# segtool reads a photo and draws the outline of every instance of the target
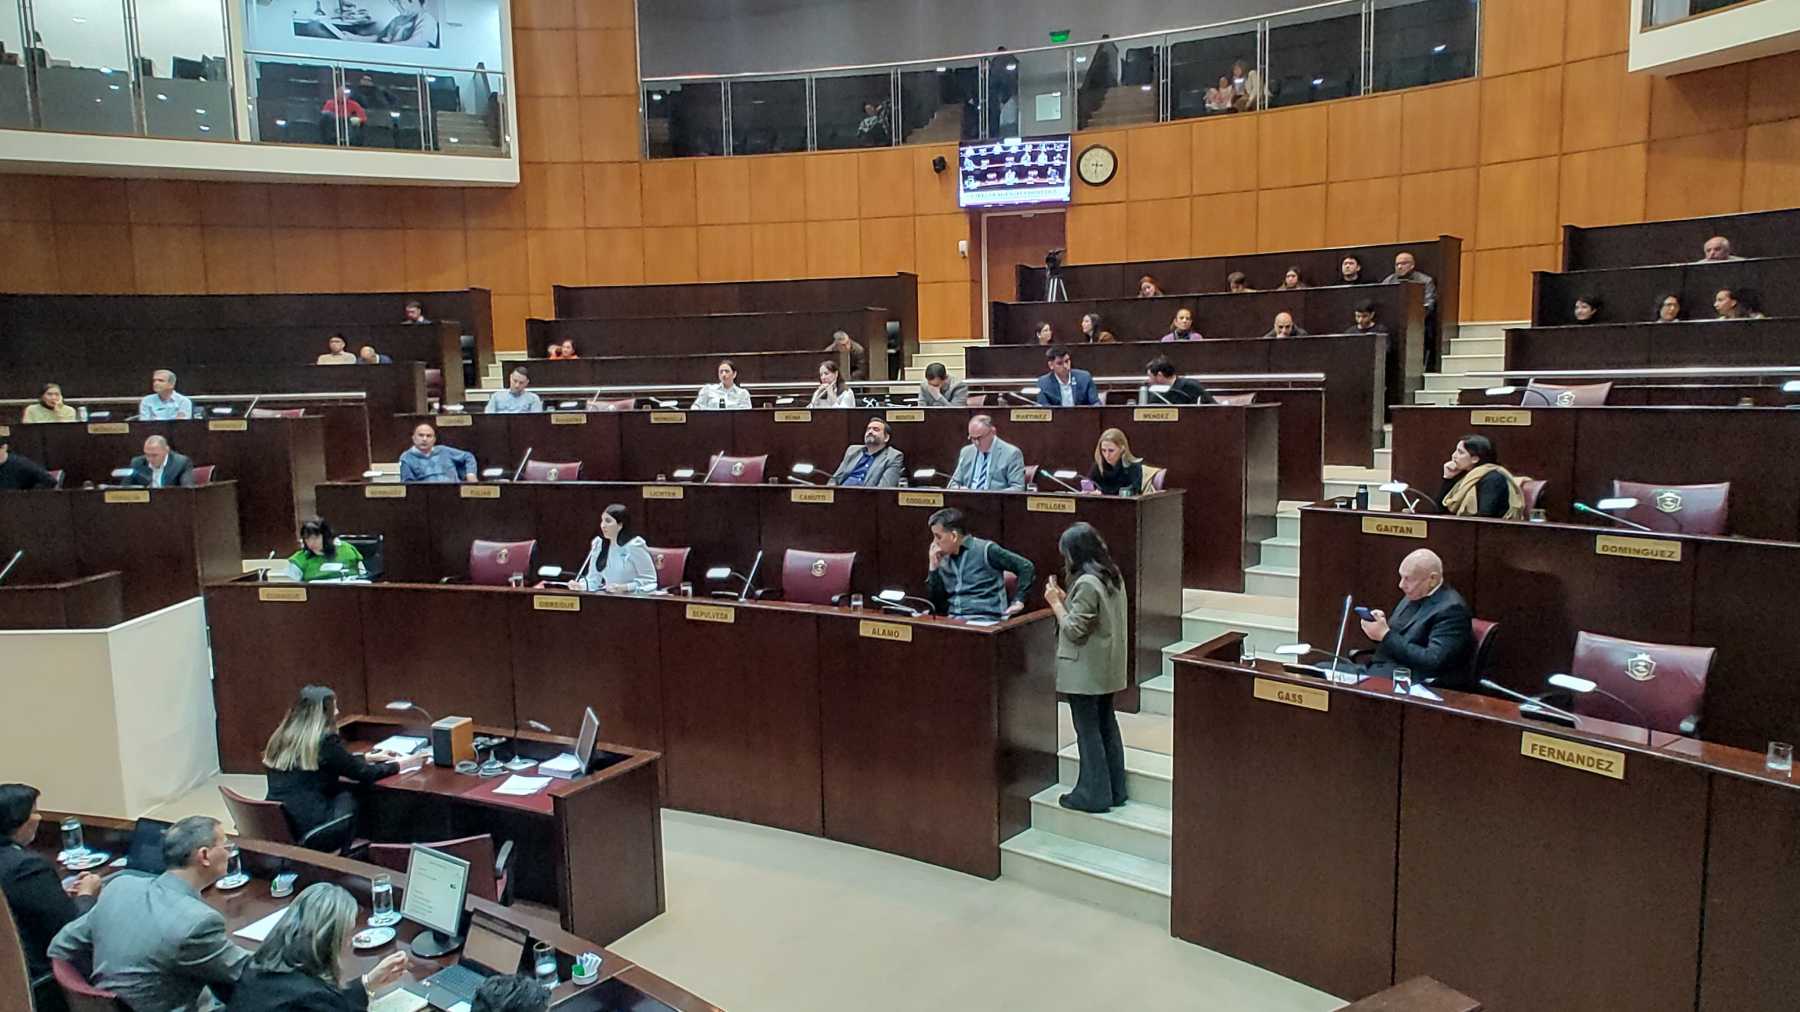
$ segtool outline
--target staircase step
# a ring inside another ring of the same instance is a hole
[[[1390,476],[1387,470],[1349,465],[1324,465],[1321,476],[1325,482],[1345,482],[1379,484],[1388,480]]]
[[[1126,746],[1125,753],[1128,791],[1134,801],[1165,808],[1172,808],[1172,756]],[[1077,745],[1071,744],[1058,751],[1059,781],[1066,789],[1072,788],[1078,777],[1079,765]]]
[[[1277,537],[1298,539],[1300,535],[1300,520],[1298,512],[1278,514],[1276,519],[1277,523]]]
[[[1247,593],[1298,597],[1299,570],[1281,567],[1259,565],[1245,568],[1245,587]]]
[[[1481,355],[1504,356],[1504,335],[1490,337],[1470,337],[1460,336],[1452,341],[1447,352],[1448,356],[1471,355]]]
[[[1458,403],[1458,391],[1439,391],[1423,390],[1414,393],[1414,405],[1453,406]]]
[[[1163,648],[1163,673],[1139,684],[1140,696],[1140,713],[1151,713],[1173,717],[1173,690],[1174,682],[1172,671],[1174,656],[1205,641],[1181,641]]]
[[[1057,835],[1032,827],[1001,844],[1001,876],[1037,889],[1138,919],[1167,929],[1173,873],[1169,865]]]
[[[1162,863],[1170,862],[1170,843],[1172,832],[1172,809],[1133,799],[1104,813],[1086,813],[1063,808],[1057,799],[1069,790],[1067,785],[1056,784],[1031,797],[1031,825],[1057,835]]]
[[[1298,538],[1277,537],[1265,539],[1260,543],[1261,549],[1260,564],[1271,565],[1287,568],[1299,568],[1300,543]]]
[[[1283,596],[1261,596],[1241,593],[1192,589],[1183,589],[1182,608],[1184,613],[1205,609],[1245,615],[1251,618],[1272,618],[1290,622],[1297,619],[1298,606],[1293,599]],[[1298,537],[1297,516],[1293,536]]]
[[[1389,494],[1379,491],[1378,486],[1381,482],[1370,480],[1328,480],[1323,483],[1323,493],[1326,498],[1345,496],[1355,498],[1359,486],[1368,485],[1370,510],[1389,510]]]
[[[1447,391],[1454,392],[1466,387],[1486,386],[1488,381],[1475,379],[1462,374],[1440,373],[1427,373],[1424,378],[1423,391]]]
[[[1298,617],[1216,609],[1196,609],[1183,614],[1183,640],[1193,644],[1203,643],[1230,632],[1246,633],[1246,644],[1251,649],[1270,652],[1277,646],[1294,641],[1297,635]],[[1251,574],[1262,569],[1265,590],[1297,602],[1298,568],[1260,566],[1245,570],[1247,585],[1252,579]],[[1165,670],[1172,670],[1172,663],[1165,662]]]
[[[1504,353],[1466,353],[1459,349],[1453,349],[1443,357],[1441,371],[1446,374],[1465,375],[1472,372],[1504,369]]]

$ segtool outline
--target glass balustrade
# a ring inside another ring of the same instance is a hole
[[[261,142],[393,150],[495,157],[506,155],[504,75],[485,70],[459,71],[377,64],[366,61],[340,63],[283,55],[253,53],[249,54],[253,138]]]
[[[900,84],[900,142],[908,144],[953,143],[982,136],[981,126],[983,113],[982,64],[976,60],[950,61],[901,65],[898,72]]]
[[[1762,0],[1643,0],[1643,28],[1651,28],[1680,21],[1730,7],[1746,5]]]
[[[28,51],[25,41],[28,37],[24,24],[23,9],[0,10],[0,129],[24,129],[32,127],[31,97],[29,77],[26,67]]]

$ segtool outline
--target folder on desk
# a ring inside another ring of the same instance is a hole
[[[540,762],[537,768],[540,774],[567,780],[571,780],[581,775],[583,771],[583,764],[578,756],[572,753],[564,753],[554,758]]]

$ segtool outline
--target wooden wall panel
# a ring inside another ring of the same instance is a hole
[[[577,227],[585,221],[585,184],[580,164],[575,164],[523,165],[521,173],[526,199],[526,226],[534,230]]]
[[[645,236],[649,230],[622,228],[618,229],[588,229],[584,235],[588,273],[594,284],[640,284],[645,282]],[[519,347],[523,347],[523,330],[518,332]]]
[[[643,206],[643,177],[638,163],[592,163],[583,165],[584,222],[587,227],[635,227],[647,223]],[[695,185],[690,175],[689,188]],[[655,163],[649,163],[645,168],[653,168]]]
[[[922,215],[958,210],[956,173],[952,167],[942,173],[935,172],[932,167],[933,158],[942,157],[950,167],[956,165],[958,148],[955,144],[907,148],[914,189],[914,213]]]
[[[1749,63],[1735,63],[1715,68],[1673,76],[1652,78],[1650,137],[1659,140],[1712,132],[1744,126],[1747,117]]]
[[[1555,64],[1562,60],[1566,7],[1568,3],[1608,3],[1614,0],[1486,0],[1483,5],[1482,44],[1482,71],[1485,76],[1493,77]]]
[[[1650,220],[1737,212],[1742,210],[1741,196],[1744,173],[1745,130],[1738,129],[1651,142],[1648,149],[1646,215]]]
[[[559,29],[576,27],[574,10],[577,0],[512,0],[512,16],[515,29],[526,28]]]
[[[527,197],[523,183],[518,187],[495,187],[471,189],[465,193],[465,221],[469,228],[526,228]],[[274,224],[274,209],[277,202],[272,199],[270,207],[270,223]],[[283,200],[291,188],[282,188]]]
[[[633,29],[636,23],[635,0],[569,0],[574,7],[574,25],[580,28],[610,28]]]
[[[528,294],[532,292],[529,273],[528,234],[522,229],[472,229],[467,232],[465,241],[468,258],[468,284],[485,288],[496,294]]]
[[[1127,258],[1132,260],[1177,258],[1190,256],[1190,211],[1189,198],[1140,201],[1134,200],[1127,204],[1126,243]]]
[[[1128,198],[1134,202],[1185,196],[1191,192],[1192,140],[1191,127],[1184,122],[1158,126],[1137,128],[1127,132],[1128,146],[1118,153],[1121,159],[1120,174],[1124,177]],[[1120,182],[1116,177],[1111,186]]]
[[[865,218],[885,218],[912,214],[914,210],[914,196],[909,173],[909,162],[913,152],[896,148],[861,152],[856,157],[856,188],[858,204],[853,216]]]
[[[697,221],[701,224],[722,224],[748,222],[750,218],[750,186],[752,159],[732,158],[699,158],[692,160],[695,167],[695,193]]]
[[[1257,151],[1260,129],[1257,116],[1225,116],[1196,121],[1191,127],[1192,189],[1193,194],[1240,193],[1254,191],[1258,185],[1258,158],[1251,157],[1252,152]]]
[[[1800,117],[1800,51],[1755,61],[1750,68],[1747,103],[1747,121],[1753,124]]]
[[[971,264],[975,263],[972,241],[970,258],[966,259],[958,252],[958,241],[971,240],[971,221],[969,215],[958,213],[923,215],[914,217],[916,272],[921,282],[969,281]]]
[[[201,229],[193,226],[133,226],[130,231],[136,290],[145,293],[187,294],[205,292],[204,252]]]
[[[842,277],[857,276],[863,273],[860,250],[860,227],[855,219],[831,221],[813,221],[806,223],[806,243],[807,275],[814,277]]]
[[[1479,125],[1481,82],[1477,80],[1443,85],[1406,92],[1402,97],[1402,161],[1409,173],[1477,165],[1480,144]]]
[[[1392,142],[1403,129],[1403,97],[1397,94],[1328,104],[1328,177],[1332,182],[1398,175],[1401,170],[1401,148]]]
[[[644,242],[643,265],[643,282],[651,284],[692,282],[698,280],[697,230],[693,227],[678,226],[663,228],[647,228],[642,231]]]
[[[804,277],[806,267],[805,240],[805,225],[801,222],[762,223],[753,226],[753,266],[756,277],[764,279],[778,279]]]
[[[1482,166],[1478,181],[1479,207],[1476,248],[1495,248],[1557,242],[1559,235],[1558,208],[1558,158],[1547,158]]]
[[[1465,251],[1472,249],[1477,239],[1476,219],[1478,170],[1471,167],[1406,175],[1402,181],[1398,235],[1408,240],[1446,234],[1462,237]]]
[[[1488,163],[1534,158],[1557,153],[1560,141],[1558,120],[1562,105],[1562,67],[1554,67],[1487,80],[1481,89],[1480,144],[1481,162]]]
[[[642,150],[642,136],[637,112],[638,100],[633,96],[585,97],[579,100],[579,132],[581,158],[587,161],[632,161],[638,159]],[[568,120],[562,120],[559,127],[566,131]]]
[[[1779,122],[1755,124],[1747,129],[1744,164],[1743,203],[1746,208],[1766,208],[1800,206],[1800,117]]]
[[[403,230],[365,230],[342,235],[339,245],[338,274],[333,277],[333,283],[342,287],[348,279],[371,277],[388,277],[403,284],[405,239]],[[354,289],[357,283],[350,281],[350,287]],[[533,233],[534,236],[549,233]]]
[[[861,252],[863,273],[871,275],[907,272],[914,272],[916,263],[915,240],[912,216],[885,218],[864,218],[859,223],[860,233],[859,244]]]
[[[749,221],[757,222],[799,221],[805,218],[806,180],[801,158],[794,156],[760,156],[749,159]]]
[[[1252,252],[1257,249],[1257,223],[1258,195],[1253,191],[1196,196],[1192,198],[1190,244],[1193,256],[1210,256]]]
[[[638,86],[636,42],[635,33],[628,29],[586,29],[575,32],[578,85],[578,94],[589,96],[636,95]]]
[[[578,94],[577,80],[576,33],[558,30],[534,30],[514,31],[514,80],[516,94],[523,97],[554,96],[572,96]]]
[[[275,259],[275,277],[279,286],[278,291],[298,293],[344,291],[347,280],[340,254],[345,234],[334,228],[314,228],[310,229],[272,229],[270,233]]]
[[[7,227],[8,242],[12,249],[7,256],[0,257],[0,291],[23,293],[45,293],[61,291],[57,268],[55,227],[49,221],[13,221]]]
[[[805,202],[805,217],[809,220],[832,220],[857,217],[859,205],[858,189],[859,175],[858,156],[854,153],[821,153],[801,159],[806,189]]]
[[[132,179],[127,181],[126,188],[128,219],[133,225],[180,225],[200,223],[202,219],[202,207],[198,182],[183,180]]]
[[[0,221],[14,222],[21,221],[50,221],[53,217],[54,195],[53,178],[42,176],[9,176],[6,186],[0,187]]]
[[[648,226],[692,225],[696,223],[695,170],[693,160],[680,159],[643,162],[641,176],[642,212],[644,224]]]
[[[468,260],[464,231],[460,227],[453,229],[408,229],[403,231],[405,258],[405,287],[418,290],[450,290],[468,287]],[[575,236],[576,264],[585,263],[579,232],[570,231]]]
[[[753,276],[754,253],[753,226],[746,224],[699,226],[696,235],[697,248],[696,252],[698,280],[703,282],[745,280]]]
[[[1643,220],[1644,214],[1648,147],[1642,143],[1563,155],[1559,170],[1559,216],[1562,223],[1586,226],[1609,225]]]
[[[935,340],[966,340],[980,335],[980,328],[974,325],[971,312],[972,301],[979,293],[976,286],[966,281],[923,283],[919,285],[919,305],[921,333]]]
[[[586,259],[586,232],[578,228],[531,231],[527,242],[530,294],[536,297],[548,297],[552,286],[559,284],[584,284],[588,282]]]
[[[1275,189],[1263,189],[1258,192],[1257,221],[1257,243],[1259,248],[1270,250],[1300,249],[1324,244],[1326,186],[1321,185]]]
[[[1566,153],[1640,142],[1649,136],[1651,76],[1631,75],[1626,71],[1626,56],[1620,54],[1568,64],[1564,68],[1561,117],[1561,149]]]
[[[1553,244],[1474,252],[1469,260],[1474,281],[1471,291],[1472,309],[1465,314],[1469,320],[1500,321],[1529,319],[1533,271],[1560,269],[1560,248]]]
[[[1101,263],[1127,260],[1127,205],[1122,203],[1105,204],[1074,204],[1067,213],[1068,263]]]
[[[1327,188],[1326,207],[1325,243],[1329,245],[1346,245],[1396,242],[1401,238],[1398,233],[1400,190],[1400,180],[1397,176],[1383,178],[1330,183]],[[1313,283],[1324,283],[1325,279],[1312,279]]]
[[[270,239],[270,230],[265,227],[208,227],[203,229],[203,248],[206,291],[215,294],[227,294],[255,291],[267,284],[267,279],[275,272],[275,260]]]
[[[58,177],[50,180],[48,197],[52,210],[54,220],[59,223],[105,224],[122,223],[129,221],[129,208],[125,180],[70,177]]]
[[[605,136],[597,130],[589,141],[589,125],[582,116],[582,101],[574,96],[540,97],[519,96],[514,100],[517,111],[519,141],[522,161],[575,163],[583,160],[584,152],[592,144],[597,148]],[[588,160],[615,160],[597,157]],[[571,129],[571,124],[579,124],[579,129]]]
[[[1323,105],[1264,113],[1256,117],[1259,127],[1257,151],[1259,185],[1264,189],[1325,182],[1327,162],[1326,150],[1329,112]]]
[[[1632,31],[1629,2],[1588,2],[1574,0],[1566,5],[1566,21],[1564,59],[1570,61],[1582,60],[1590,57],[1627,52]]]

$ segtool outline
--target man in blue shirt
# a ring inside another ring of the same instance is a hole
[[[873,417],[867,424],[862,444],[847,448],[842,462],[829,480],[829,484],[847,486],[886,487],[898,486],[905,473],[904,455],[890,444],[891,435],[885,418]]]
[[[404,452],[399,459],[401,482],[451,483],[459,481],[474,482],[478,480],[479,471],[476,459],[472,454],[451,446],[438,446],[435,430],[430,424],[421,423],[414,430],[412,436],[413,446]]]
[[[143,420],[167,420],[190,419],[194,417],[192,400],[176,391],[176,376],[171,370],[159,369],[153,373],[153,392],[141,399],[138,409],[138,417]]]
[[[1091,375],[1088,371],[1073,368],[1070,351],[1060,346],[1052,346],[1045,351],[1049,372],[1038,379],[1038,404],[1045,407],[1063,407],[1097,405],[1101,402]]]
[[[510,372],[508,389],[495,394],[487,400],[486,414],[535,413],[544,411],[541,399],[536,393],[529,390],[529,377],[523,368],[515,368]]]

